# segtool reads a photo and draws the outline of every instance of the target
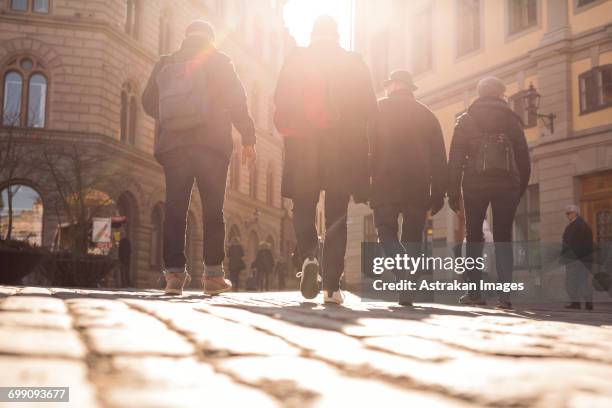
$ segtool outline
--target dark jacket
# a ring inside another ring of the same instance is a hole
[[[375,119],[377,110],[376,99],[368,68],[358,54],[345,51],[335,42],[318,42],[306,48],[295,48],[287,59],[280,73],[275,95],[275,123],[288,123],[297,129],[303,129],[303,134],[296,138],[284,138],[284,162],[282,188],[283,196],[289,198],[322,190],[351,194],[356,202],[366,202],[368,198],[369,182],[367,125]],[[309,129],[300,118],[303,100],[301,94],[304,79],[304,66],[314,67],[326,70],[333,79],[330,82],[335,90],[333,95],[341,118],[333,129],[321,131]]]
[[[233,146],[231,134],[232,123],[236,128],[242,137],[242,145],[254,145],[256,140],[253,121],[249,116],[245,90],[236,73],[233,65],[229,57],[217,50],[203,39],[196,36],[192,36],[185,39],[180,49],[171,55],[163,56],[154,68],[142,96],[142,101],[145,112],[154,118],[158,119],[159,107],[159,99],[158,88],[156,80],[158,72],[166,65],[174,61],[185,61],[203,57],[205,61],[201,68],[208,71],[207,80],[210,101],[212,101],[210,118],[204,126],[193,130],[177,132],[169,132],[160,127],[157,130],[155,149],[155,156],[162,162],[164,154],[181,147],[201,146],[218,152],[230,159]]]
[[[242,245],[238,244],[233,244],[228,248],[227,255],[229,262],[229,270],[235,272],[239,272],[247,267],[243,259],[244,255],[244,251]]]
[[[254,266],[257,270],[259,274],[268,274],[272,272],[274,267],[274,261],[273,256],[271,250],[267,249],[260,249],[257,254],[256,258],[254,262]]]
[[[469,107],[467,113],[459,117],[456,124],[451,144],[449,156],[449,182],[448,193],[450,197],[460,195],[462,187],[471,191],[505,189],[518,189],[521,197],[528,185],[531,169],[528,148],[524,133],[521,119],[510,108],[504,100],[493,97],[480,97]],[[476,173],[475,164],[482,137],[484,131],[490,132],[501,131],[505,133],[512,144],[518,172],[517,177],[483,175]]]
[[[568,263],[575,260],[580,260],[587,264],[592,261],[593,247],[593,237],[591,228],[584,220],[582,217],[578,216],[576,219],[568,224],[564,231],[562,239],[562,250],[561,254],[562,258],[562,263]]]
[[[440,124],[432,112],[424,105],[416,100],[410,90],[398,90],[379,100],[379,113],[376,133],[371,141],[372,155],[372,187],[371,206],[375,207],[384,204],[408,204],[427,209],[431,199],[442,199],[446,191],[447,171],[446,151]]]

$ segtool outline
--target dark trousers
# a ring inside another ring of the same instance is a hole
[[[499,283],[512,283],[513,266],[512,229],[514,217],[520,199],[518,189],[510,189],[495,191],[464,191],[464,204],[466,228],[466,257],[471,258],[483,257],[484,242],[483,225],[489,204],[492,208],[493,222],[492,228],[495,252],[496,269]],[[470,292],[470,296],[480,296],[479,286],[482,279],[482,270],[475,268],[467,270],[467,281],[476,284],[477,289]],[[498,296],[501,300],[509,300],[510,294],[499,291]]]
[[[423,238],[423,234],[426,218],[427,209],[412,205],[406,204],[389,204],[374,208],[374,219],[380,244],[384,253],[385,257],[394,257],[398,255],[406,254],[411,257],[417,257],[421,255]],[[400,273],[400,271],[395,271],[396,278],[399,280],[404,279],[418,280],[421,274],[417,271],[413,274]],[[398,218],[401,213],[402,217],[402,225],[401,242],[398,234]],[[406,292],[400,300],[411,300],[412,294]]]
[[[350,195],[346,193],[326,192],[324,201],[326,230],[321,263],[324,290],[335,291],[339,289],[344,267],[347,242],[347,214]],[[319,190],[293,199],[293,210],[294,222],[300,265],[306,257],[317,256],[319,243],[316,225],[316,208],[319,198]]]
[[[581,261],[576,260],[566,266],[566,291],[571,302],[579,302],[582,300],[586,302],[593,302],[593,289],[590,280],[590,275],[591,273],[590,268]]]
[[[165,267],[169,271],[183,271],[186,265],[185,246],[186,224],[192,188],[195,180],[199,191],[203,209],[203,256],[205,265],[212,266],[221,265],[224,259],[225,228],[223,211],[228,164],[228,160],[217,153],[199,148],[178,149],[169,153],[160,160],[164,168],[166,185],[166,198],[165,207],[163,251]]]
[[[234,290],[237,291],[239,290],[239,286],[240,270],[230,270],[229,276]]]

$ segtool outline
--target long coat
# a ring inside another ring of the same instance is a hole
[[[369,167],[368,124],[374,121],[377,113],[376,98],[372,85],[368,68],[358,54],[345,51],[335,42],[318,42],[306,48],[297,48],[290,54],[281,71],[275,94],[275,122],[278,128],[281,122],[297,130],[299,134],[284,139],[284,160],[282,190],[282,196],[293,199],[301,195],[323,190],[351,194],[356,202],[367,202],[369,190]],[[323,69],[329,73],[334,91],[333,95],[341,118],[333,128],[324,130],[313,130],[302,118],[302,91],[304,84],[304,69]]]
[[[372,189],[371,206],[375,207],[385,204],[398,204],[409,205],[421,208],[428,208],[431,199],[442,199],[446,191],[447,171],[446,153],[440,124],[433,113],[424,105],[417,101],[410,90],[397,90],[379,101],[379,115],[376,134],[372,141]]]

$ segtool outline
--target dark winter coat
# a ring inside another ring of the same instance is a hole
[[[242,245],[238,244],[233,244],[228,248],[227,255],[229,262],[229,270],[233,272],[239,272],[247,267],[243,259],[244,255],[244,251]]]
[[[156,80],[158,74],[163,67],[174,61],[186,61],[202,57],[205,61],[201,68],[208,71],[207,82],[211,104],[210,119],[200,128],[192,130],[176,132],[169,132],[160,127],[157,131],[155,150],[155,156],[162,161],[165,154],[179,147],[199,146],[218,152],[229,159],[233,148],[233,141],[231,135],[232,124],[236,127],[242,138],[242,145],[254,145],[256,140],[253,120],[249,117],[245,90],[236,73],[233,65],[229,57],[217,50],[203,38],[195,36],[186,38],[180,49],[171,55],[163,56],[155,66],[142,96],[143,107],[146,113],[158,120],[159,110],[159,92]]]
[[[275,95],[275,123],[287,123],[302,132],[298,137],[284,138],[284,161],[282,191],[283,197],[292,198],[315,191],[324,190],[351,194],[356,202],[366,202],[368,198],[369,182],[368,156],[369,152],[367,129],[368,123],[375,119],[377,110],[375,94],[372,85],[368,68],[358,54],[345,51],[336,43],[323,41],[316,43],[306,48],[296,48],[287,59],[280,73]],[[340,116],[338,124],[332,129],[318,131],[310,129],[299,120],[302,108],[301,90],[303,86],[304,68],[306,64],[333,72],[333,80],[334,96]]]
[[[503,189],[516,189],[522,195],[527,187],[529,180],[531,169],[528,148],[524,133],[521,119],[510,108],[503,99],[492,97],[480,97],[469,107],[467,113],[459,117],[456,124],[451,144],[449,156],[449,183],[448,192],[449,196],[457,196],[461,193],[461,189],[472,191],[487,191]],[[481,143],[482,135],[484,131],[489,132],[499,131],[505,133],[512,144],[518,172],[517,177],[483,175],[476,172],[476,157]]]
[[[575,260],[580,260],[587,264],[589,264],[592,260],[593,248],[593,235],[590,226],[586,223],[582,217],[578,216],[575,220],[569,223],[565,229],[562,238],[562,263],[569,263]]]
[[[384,204],[407,204],[421,208],[428,208],[431,199],[437,200],[443,198],[446,191],[447,171],[446,153],[443,136],[439,122],[431,111],[424,105],[416,100],[410,90],[398,90],[379,100],[379,115],[375,135],[371,141],[372,151],[372,187],[371,206],[375,207]]]
[[[257,270],[259,274],[270,274],[273,270],[274,265],[274,261],[273,256],[271,250],[267,249],[260,249],[257,254],[256,258],[254,262],[254,266]]]

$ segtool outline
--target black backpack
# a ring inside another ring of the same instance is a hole
[[[510,138],[503,130],[489,131],[483,131],[474,118],[473,122],[481,135],[477,150],[474,164],[476,173],[481,175],[514,177],[518,175],[518,168],[515,157],[514,149]]]

